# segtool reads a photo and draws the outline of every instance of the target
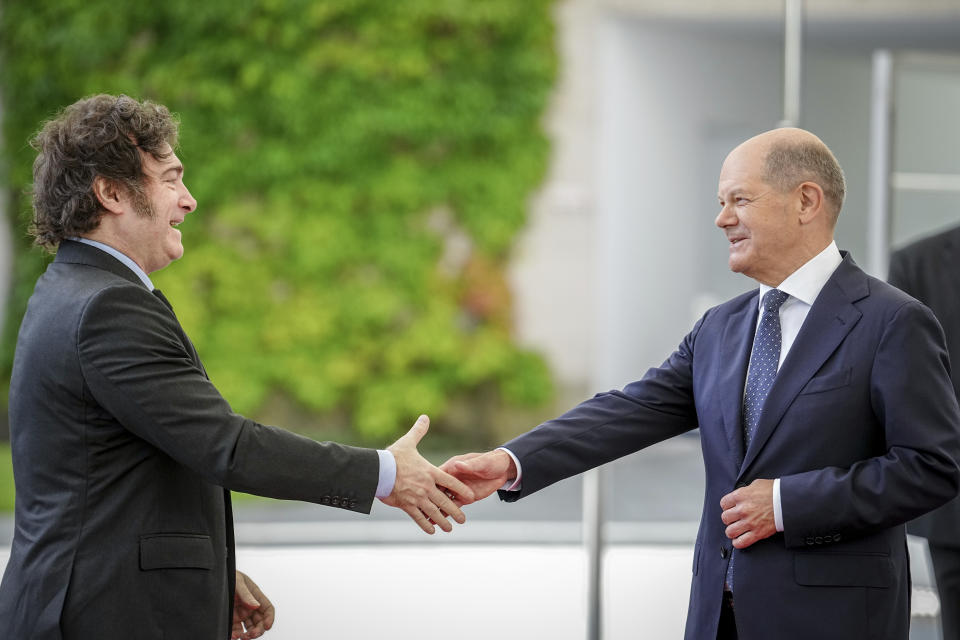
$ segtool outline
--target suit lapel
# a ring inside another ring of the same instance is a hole
[[[121,277],[136,285],[146,288],[138,276],[126,266],[114,257],[101,249],[82,243],[68,240],[64,240],[60,245],[54,260],[61,263],[83,264],[103,269]],[[155,289],[153,293],[164,305],[176,322],[176,326],[184,347],[194,363],[207,376],[205,369],[194,346],[181,326],[169,301],[160,291]]]
[[[739,468],[744,456],[744,445],[742,427],[742,400],[748,362],[759,311],[759,304],[756,296],[751,296],[749,304],[729,317],[723,334],[721,352],[722,362],[727,364],[721,367],[722,372],[719,387],[721,391],[721,408],[724,427],[731,451],[731,459],[735,469]]]
[[[865,274],[847,256],[828,281],[814,302],[788,355],[771,388],[765,403],[755,435],[740,470],[740,476],[743,476],[760,452],[791,404],[802,389],[843,341],[863,314],[851,303],[866,296],[869,292]]]
[[[164,294],[159,289],[155,289],[153,293],[157,298],[161,300],[175,320],[177,330],[179,334],[184,347],[190,356],[193,362],[203,373],[205,377],[208,377],[207,373],[194,346],[182,327],[171,304]]]

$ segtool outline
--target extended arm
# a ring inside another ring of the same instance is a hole
[[[694,341],[703,323],[701,319],[676,350],[660,367],[650,369],[642,379],[628,385],[622,390],[598,394],[557,418],[547,422],[503,445],[519,459],[522,487],[517,491],[500,491],[500,498],[506,501],[514,501],[558,481],[611,461],[655,443],[697,427],[693,395],[692,366]],[[452,458],[441,466],[473,489],[478,500],[516,478],[518,471],[507,453],[500,449],[483,454],[468,454]]]

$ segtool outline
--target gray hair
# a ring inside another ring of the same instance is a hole
[[[833,153],[821,142],[814,140],[797,141],[780,141],[772,144],[765,159],[763,180],[783,192],[794,189],[803,182],[808,181],[816,183],[823,189],[830,213],[835,223],[844,202],[846,187],[843,171]]]

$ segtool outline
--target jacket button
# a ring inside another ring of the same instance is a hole
[[[331,504],[331,500],[329,496],[323,496],[321,499],[321,504],[324,505],[329,505]]]
[[[340,504],[340,500],[339,496],[333,496],[331,502],[332,506],[339,506]]]
[[[813,546],[815,543],[815,538],[811,536],[805,539],[805,543],[809,546]]]
[[[815,539],[815,544],[819,545],[823,544],[824,541],[823,537],[819,536],[816,536]]]
[[[349,504],[349,508],[351,509],[355,509],[357,504],[355,500],[351,500]]]
[[[835,542],[840,542],[841,540],[841,536],[838,532],[838,534],[835,534],[832,539],[834,543]]]
[[[728,557],[729,553],[728,549],[724,546],[721,546],[720,551],[720,555],[721,559],[725,559]]]

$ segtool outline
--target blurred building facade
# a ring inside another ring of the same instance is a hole
[[[742,140],[776,126],[782,117],[783,53],[783,3],[764,0],[566,0],[555,8],[562,71],[545,125],[554,143],[550,175],[532,202],[530,223],[515,247],[511,272],[518,339],[545,352],[567,403],[640,377],[648,367],[661,363],[706,308],[750,288],[752,283],[726,269],[726,245],[715,225],[717,176],[726,153]],[[837,230],[838,245],[867,267],[867,243],[872,59],[875,49],[890,49],[895,59],[892,170],[960,175],[960,4],[953,0],[818,0],[805,2],[801,126],[817,133],[835,152],[846,172],[849,193]],[[891,242],[893,246],[960,221],[960,189],[895,190],[892,197]]]

